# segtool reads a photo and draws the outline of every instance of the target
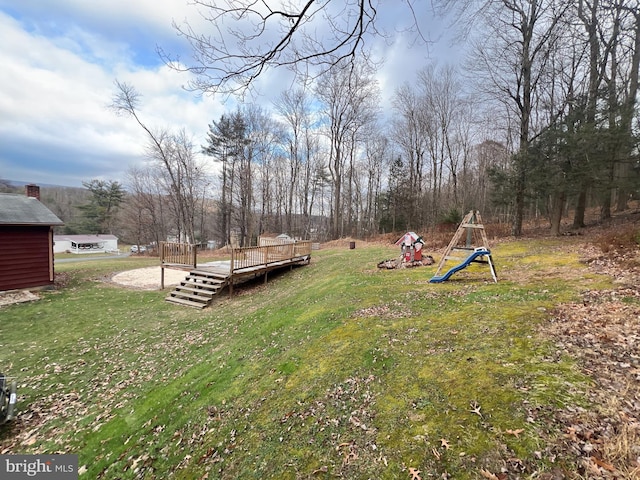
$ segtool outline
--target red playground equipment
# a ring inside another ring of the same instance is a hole
[[[423,238],[414,232],[411,231],[404,234],[394,245],[401,246],[402,257],[402,261],[406,263],[416,261],[422,261],[422,248],[424,244]]]

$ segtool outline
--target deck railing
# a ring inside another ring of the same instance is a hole
[[[301,242],[251,247],[242,247],[232,249],[231,264],[231,274],[242,270],[260,266],[267,267],[272,264],[297,258],[307,256],[311,254],[311,241],[301,241]]]
[[[169,242],[160,242],[160,257],[161,265],[179,266],[195,268],[197,261],[197,246],[192,244]]]

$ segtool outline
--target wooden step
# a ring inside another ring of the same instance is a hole
[[[217,292],[209,290],[205,290],[195,291],[191,289],[188,290],[178,286],[169,294],[177,297],[198,298],[205,298],[209,299],[213,297]]]
[[[192,270],[184,281],[181,282],[165,299],[170,302],[196,308],[204,308],[209,305],[215,295],[227,285],[228,277],[212,272],[200,270]]]
[[[189,286],[181,285],[177,285],[171,293],[179,294],[187,296],[189,295],[200,296],[206,295],[210,297],[216,294],[220,289],[218,288],[193,288]]]
[[[200,294],[200,295],[188,292],[181,291],[176,289],[169,294],[166,299],[172,302],[174,299],[187,300],[194,303],[201,304],[203,307],[208,305],[212,298],[213,298],[213,294],[205,295]]]
[[[171,295],[189,297],[205,297],[209,299],[213,297],[221,288],[193,288],[185,285],[181,285],[175,287],[171,294]]]
[[[226,285],[226,281],[217,279],[204,279],[200,277],[194,277],[190,276],[180,283],[182,284],[195,286],[214,287],[222,286]]]
[[[208,304],[207,303],[195,302],[190,300],[177,297],[166,297],[166,301],[177,304],[201,309],[205,308]]]
[[[215,288],[202,288],[200,285],[198,288],[194,288],[187,286],[183,284],[175,287],[174,291],[184,292],[188,292],[198,294],[205,296],[213,297],[220,289],[219,287]]]
[[[211,271],[201,270],[196,269],[190,271],[190,275],[201,277],[221,279],[225,279],[228,278],[229,274],[225,273],[226,274]]]

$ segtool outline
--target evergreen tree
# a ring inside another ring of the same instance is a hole
[[[411,228],[410,221],[410,216],[411,212],[409,207],[413,198],[412,188],[408,177],[407,166],[399,155],[392,163],[390,167],[389,182],[388,191],[381,196],[380,200],[382,212],[380,224],[380,230],[384,232],[404,230]]]
[[[218,122],[212,122],[209,126],[209,131],[207,135],[207,145],[202,147],[204,153],[212,157],[215,162],[220,162],[222,167],[220,175],[221,181],[219,214],[218,223],[219,233],[218,238],[225,244],[231,244],[231,222],[233,207],[233,186],[237,180],[239,159],[243,154],[243,147],[246,142],[246,123],[240,111],[228,116],[223,114]]]
[[[95,179],[88,182],[83,182],[83,186],[91,192],[91,196],[88,203],[77,206],[81,213],[77,230],[83,233],[90,234],[101,234],[112,233],[114,217],[125,196],[125,191],[119,182],[115,181],[104,181]]]

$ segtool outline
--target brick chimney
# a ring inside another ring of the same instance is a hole
[[[33,184],[29,184],[25,186],[26,192],[26,196],[29,197],[36,198],[39,202],[40,198],[40,187],[37,185]]]

